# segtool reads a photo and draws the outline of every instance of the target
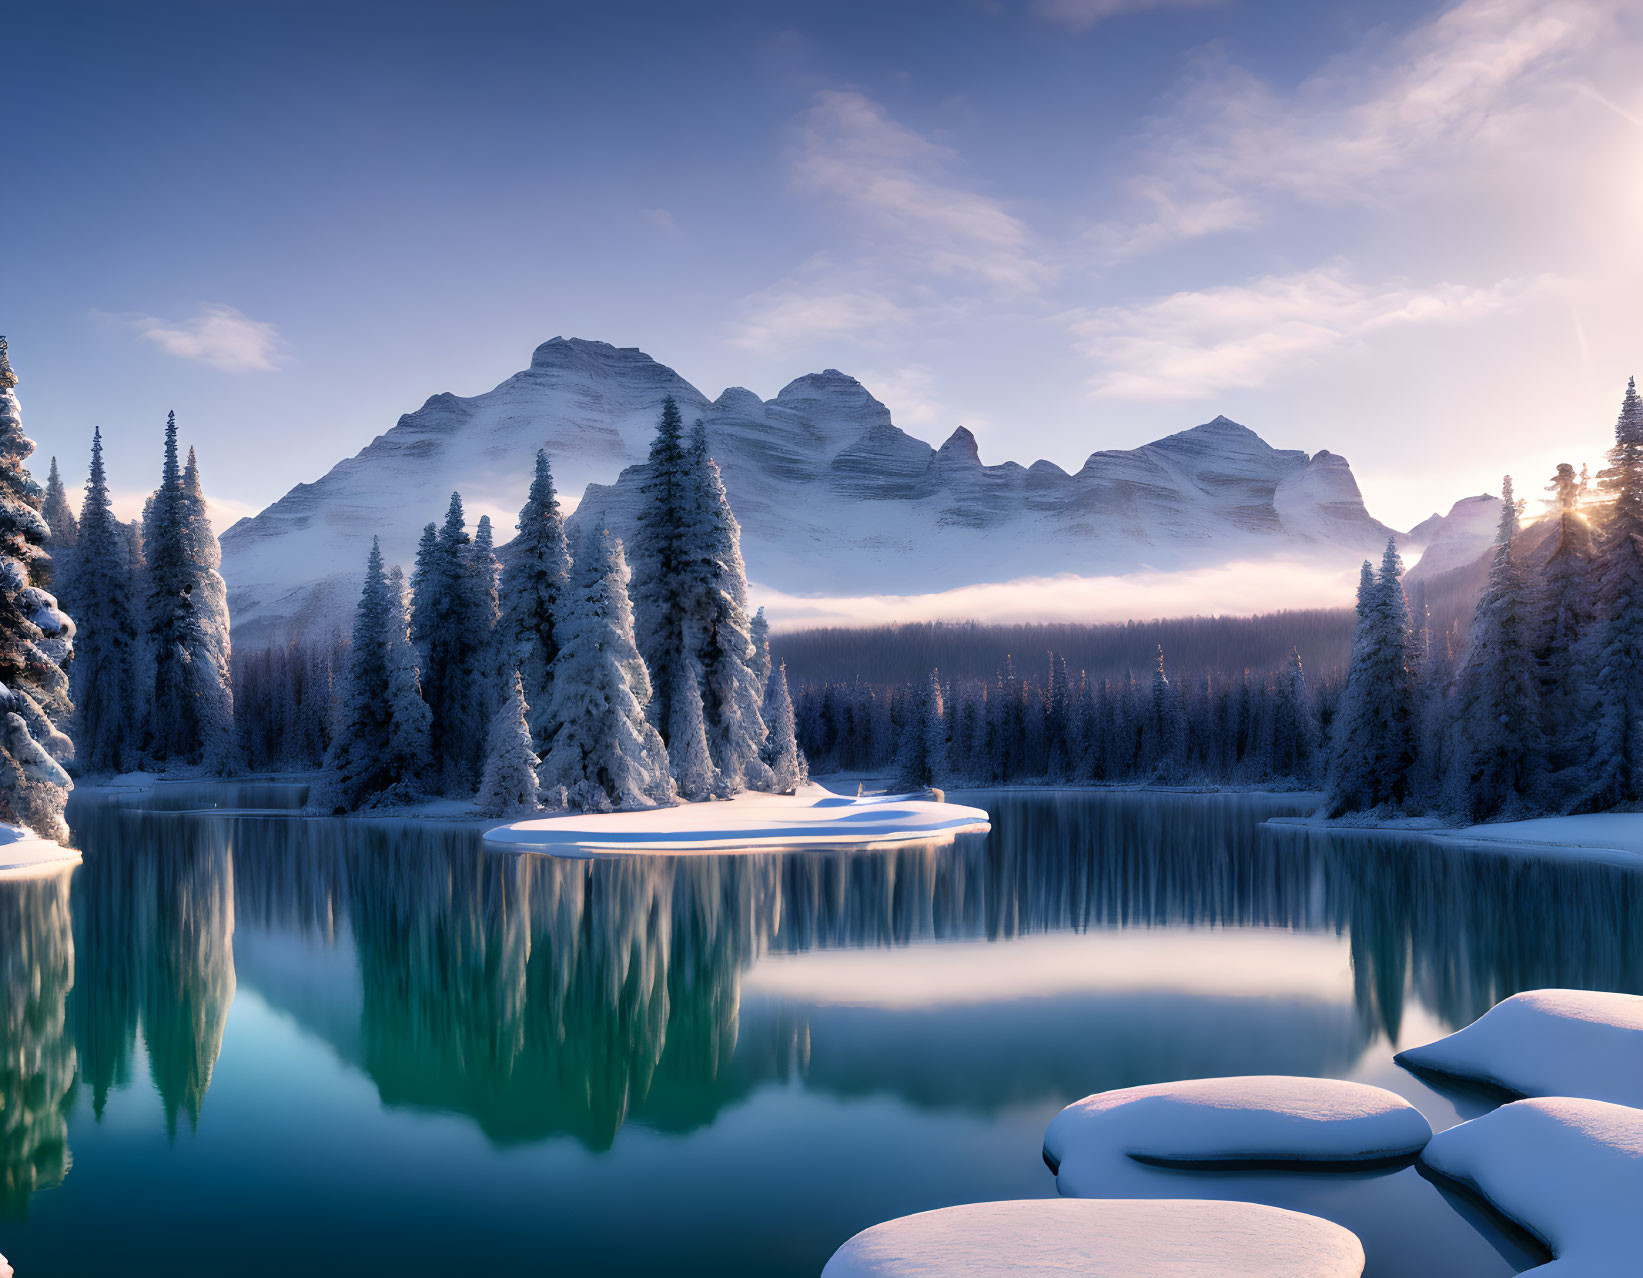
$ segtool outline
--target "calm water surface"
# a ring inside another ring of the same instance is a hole
[[[955,1202],[1055,1193],[1039,1154],[1044,1126],[1063,1104],[1096,1090],[1178,1078],[1257,1072],[1358,1078],[1402,1092],[1440,1128],[1488,1109],[1490,1099],[1436,1092],[1391,1065],[1391,1052],[1459,1027],[1514,990],[1555,985],[1643,992],[1643,874],[1613,867],[1483,856],[1399,839],[1263,829],[1265,817],[1296,810],[1284,800],[1135,794],[986,793],[994,831],[941,849],[579,861],[485,854],[472,831],[304,819],[285,813],[301,792],[264,785],[78,798],[69,812],[84,866],[52,879],[0,884],[0,1247],[23,1278],[142,1273],[280,1275],[527,1273],[814,1275],[838,1243],[875,1220]],[[1507,1275],[1538,1261],[1535,1251],[1405,1167],[1364,1174],[1184,1173],[1138,1167],[1125,1193],[1262,1199],[1334,1217],[1364,1237],[1373,1275]]]

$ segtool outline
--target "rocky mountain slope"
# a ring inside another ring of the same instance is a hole
[[[1273,449],[1248,429],[1223,417],[1135,449],[1095,451],[1074,474],[1048,462],[982,464],[974,437],[961,426],[937,449],[897,428],[888,409],[853,378],[834,370],[797,378],[770,401],[734,387],[712,400],[637,349],[559,337],[536,348],[529,367],[482,396],[436,395],[357,454],[222,535],[237,642],[251,647],[347,623],[371,537],[379,534],[387,560],[410,566],[422,525],[441,517],[452,489],[461,491],[471,519],[489,512],[505,539],[528,484],[535,449],[548,447],[562,494],[571,501],[586,488],[575,523],[597,518],[620,532],[631,527],[640,469],[664,396],[673,395],[688,422],[703,420],[743,531],[749,577],[758,585],[795,594],[910,594],[1059,573],[1100,575],[1209,566],[1253,557],[1357,557],[1378,553],[1390,531],[1368,515],[1346,459],[1331,453]]]

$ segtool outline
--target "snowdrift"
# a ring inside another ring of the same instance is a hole
[[[0,879],[18,878],[58,872],[79,864],[82,856],[78,851],[41,838],[25,827],[0,823]]]
[[[1468,1026],[1438,1041],[1398,1053],[1394,1060],[1405,1067],[1485,1084],[1524,1097],[1559,1096],[1607,1101],[1643,1109],[1643,996],[1593,991],[1551,989],[1522,992],[1506,999]]]
[[[1070,1197],[1099,1197],[1107,1179],[1102,1173],[1112,1159],[1191,1167],[1382,1163],[1414,1156],[1432,1136],[1428,1121],[1405,1100],[1383,1089],[1348,1081],[1282,1076],[1250,1076],[1184,1081],[1133,1087],[1095,1094],[1066,1107],[1050,1124],[1043,1143],[1046,1161],[1056,1170],[1059,1192]]]
[[[972,1204],[919,1213],[874,1226],[847,1240],[826,1265],[822,1278],[909,1278],[938,1275],[948,1278],[993,1278],[997,1275],[1106,1275],[1112,1278],[1139,1278],[1146,1275],[1215,1275],[1219,1278],[1355,1278],[1363,1272],[1364,1254],[1356,1235],[1336,1224],[1284,1209],[1248,1203],[1202,1201],[1034,1199]]]
[[[485,842],[500,848],[575,856],[629,853],[679,853],[749,851],[812,846],[870,846],[949,839],[960,833],[984,832],[990,828],[986,811],[909,794],[845,797],[810,783],[793,795],[747,793],[730,800],[603,814],[574,814],[521,820],[486,831]]]

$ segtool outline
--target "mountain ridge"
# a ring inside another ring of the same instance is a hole
[[[558,336],[535,347],[528,367],[478,396],[437,393],[317,480],[297,485],[257,515],[236,522],[221,537],[238,641],[252,647],[347,623],[371,535],[380,535],[387,560],[409,566],[422,524],[440,518],[453,488],[462,492],[471,519],[488,512],[506,537],[527,487],[536,448],[548,448],[562,496],[583,495],[572,523],[583,526],[594,514],[625,530],[633,513],[633,489],[665,396],[673,395],[688,423],[701,418],[744,532],[744,554],[754,583],[790,593],[911,593],[1066,572],[1092,575],[1195,567],[1250,556],[1375,553],[1393,531],[1369,516],[1348,464],[1334,452],[1271,448],[1254,430],[1222,416],[1132,449],[1096,449],[1074,473],[1047,461],[983,463],[974,433],[960,425],[937,447],[906,432],[859,380],[834,368],[800,375],[767,401],[745,387],[728,386],[713,400],[639,348]]]

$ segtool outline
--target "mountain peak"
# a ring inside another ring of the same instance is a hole
[[[620,348],[603,341],[557,336],[538,346],[532,354],[531,367],[551,367],[574,363],[594,362],[616,364],[654,364],[652,357],[636,347]]]
[[[806,374],[795,379],[782,388],[773,403],[806,416],[818,409],[828,417],[847,422],[857,429],[891,424],[891,416],[887,407],[873,396],[857,379],[830,367],[819,373]]]
[[[944,459],[961,459],[979,464],[979,448],[973,433],[966,427],[959,425],[938,449],[938,456]]]

